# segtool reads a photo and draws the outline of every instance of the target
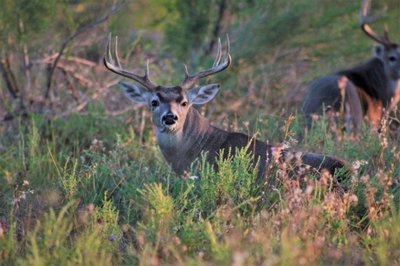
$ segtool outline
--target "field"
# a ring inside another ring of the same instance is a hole
[[[373,42],[363,34],[358,25],[360,1],[283,1],[273,0],[251,1],[194,1],[189,13],[184,4],[169,0],[125,1],[117,12],[106,13],[112,1],[65,1],[64,5],[34,0],[28,11],[50,17],[21,16],[26,26],[14,31],[6,22],[10,14],[0,11],[2,72],[6,69],[4,63],[8,58],[19,89],[15,95],[4,77],[0,83],[0,148],[0,264],[5,265],[322,265],[400,265],[400,130],[392,126],[400,117],[397,110],[384,116],[379,133],[371,132],[365,123],[359,141],[340,130],[332,130],[327,120],[321,118],[305,131],[300,111],[301,102],[308,85],[314,78],[368,60]],[[216,27],[223,44],[225,33],[229,34],[233,64],[229,69],[212,77],[209,82],[221,83],[221,90],[214,100],[199,109],[215,126],[252,135],[269,143],[283,143],[293,150],[336,155],[351,163],[355,171],[342,184],[345,192],[339,193],[334,189],[331,177],[325,173],[299,176],[285,163],[272,163],[262,181],[257,180],[257,171],[250,164],[251,158],[242,150],[235,151],[236,157],[218,161],[218,172],[203,161],[184,176],[176,175],[166,163],[156,143],[150,112],[145,106],[134,105],[124,98],[116,83],[121,79],[105,69],[102,60],[109,31],[119,36],[120,55],[126,68],[141,72],[149,60],[151,78],[158,84],[176,84],[184,78],[183,62],[194,72],[212,65],[215,47],[212,43]],[[399,40],[400,5],[397,0],[373,1],[374,29],[380,33],[387,24],[391,39]],[[51,66],[68,36],[74,36],[67,43],[48,85]],[[9,11],[16,7],[24,15],[23,1],[2,0]],[[100,14],[109,14],[106,20],[93,23]],[[46,9],[65,16],[51,17]]]

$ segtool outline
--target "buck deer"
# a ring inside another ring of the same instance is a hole
[[[278,153],[284,159],[289,157],[289,152],[285,150],[281,151],[279,146],[272,146],[241,133],[226,131],[211,125],[209,121],[196,110],[192,105],[202,105],[212,100],[216,95],[219,89],[219,84],[209,84],[202,86],[195,86],[196,82],[205,77],[213,75],[228,68],[231,63],[231,57],[229,53],[229,38],[227,42],[227,53],[222,61],[221,43],[219,39],[217,55],[212,68],[190,75],[185,64],[185,77],[182,83],[176,86],[157,86],[149,78],[149,68],[148,63],[144,75],[134,74],[123,69],[118,58],[117,49],[117,38],[114,47],[114,57],[111,51],[111,36],[110,34],[104,61],[106,68],[119,75],[136,81],[139,85],[121,81],[120,84],[123,91],[128,98],[137,103],[144,103],[151,109],[153,121],[155,128],[157,141],[163,155],[174,171],[179,174],[184,173],[195,160],[199,158],[202,152],[206,153],[206,160],[215,166],[218,153],[223,151],[223,156],[228,156],[231,149],[233,154],[235,149],[248,147],[253,156],[254,165],[258,162],[259,167],[258,171],[259,176],[263,176],[272,156]],[[307,153],[297,156],[303,163],[319,170],[324,168],[333,173],[336,169],[344,166],[346,162],[337,158],[311,153]]]
[[[394,42],[390,41],[386,30],[384,35],[380,36],[374,32],[367,22],[367,13],[369,6],[369,0],[362,0],[360,16],[360,25],[363,32],[369,37],[380,44],[373,48],[373,57],[366,62],[351,68],[339,71],[332,75],[322,77],[317,79],[311,83],[304,99],[302,110],[303,115],[306,120],[306,124],[309,128],[311,124],[311,118],[314,114],[321,115],[327,110],[333,111],[336,114],[345,115],[344,121],[347,130],[353,132],[359,132],[364,116],[370,125],[371,129],[377,131],[383,114],[383,109],[390,110],[396,106],[400,99],[400,53],[399,44]]]

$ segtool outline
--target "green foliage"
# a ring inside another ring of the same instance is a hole
[[[99,222],[103,225],[102,232],[103,236],[113,241],[117,241],[121,239],[121,235],[122,233],[119,227],[118,223],[119,219],[118,210],[113,206],[113,202],[107,198],[107,193],[104,193],[104,198],[102,207],[96,209],[93,221],[91,222]]]
[[[252,203],[258,199],[252,198],[257,196],[257,187],[256,183],[257,175],[257,167],[253,167],[251,161],[251,155],[249,154],[249,147],[239,150],[235,150],[235,156],[229,154],[228,158],[223,158],[222,151],[218,161],[218,170],[216,173],[212,168],[212,167],[203,161],[200,173],[201,179],[199,182],[200,189],[199,194],[201,201],[207,204],[202,207],[204,213],[210,215],[209,212],[215,210],[217,206],[227,204],[232,205],[233,208],[238,208],[243,211]]]
[[[43,216],[43,223],[39,222],[29,237],[28,250],[26,257],[18,260],[20,264],[39,265],[57,264],[62,265],[75,265],[90,264],[109,265],[112,261],[110,254],[109,244],[107,238],[101,237],[101,230],[105,230],[98,225],[83,231],[72,232],[77,229],[73,213],[74,209],[72,206],[74,202],[72,201],[62,208],[58,214],[52,209]],[[105,222],[104,225],[111,225]],[[99,218],[104,218],[101,214]]]
[[[29,247],[31,254],[27,256],[30,263],[36,265],[47,264],[51,262],[54,262],[58,264],[65,260],[64,256],[68,254],[65,245],[65,243],[72,230],[72,225],[71,221],[64,217],[70,206],[67,205],[56,215],[53,209],[49,213],[44,215],[44,220],[43,225],[38,223],[30,238],[30,243]],[[43,229],[43,236],[38,236],[39,229]]]
[[[60,173],[59,179],[60,178],[62,184],[62,188],[66,197],[68,200],[72,200],[76,191],[77,185],[77,176],[76,176],[78,161],[76,160],[72,163],[73,165],[70,173],[67,172],[69,168],[68,167],[69,161],[67,158],[67,160],[64,167],[62,170],[63,174]]]
[[[194,0],[189,1],[175,1],[168,5],[168,10],[174,9],[172,12],[172,19],[169,24],[165,26],[166,37],[166,41],[168,45],[168,50],[174,52],[178,57],[183,58],[189,54],[189,51],[199,51],[205,43],[204,40],[207,35],[210,31],[211,22],[213,21],[213,17],[216,16],[216,12],[215,8],[217,5],[217,0],[208,1]]]
[[[49,24],[54,18],[56,7],[56,1],[52,0],[12,0],[13,1],[5,0],[2,3],[2,8],[0,12],[0,17],[1,39],[5,42],[9,36],[13,36],[21,41],[26,42],[28,37],[33,33],[37,34],[48,29]]]
[[[174,207],[173,200],[170,196],[166,195],[162,188],[161,184],[151,183],[149,184],[145,184],[143,189],[138,191],[141,195],[143,200],[146,205],[142,207],[146,217],[144,222],[146,227],[152,230],[157,231],[164,232],[168,230],[172,219],[174,214],[173,211]]]
[[[399,250],[393,249],[392,247],[400,246],[400,232],[399,228],[400,218],[399,212],[395,212],[391,218],[384,221],[380,221],[373,225],[376,229],[375,234],[377,235],[374,237],[366,237],[364,240],[366,245],[370,247],[369,249],[370,255],[374,257],[378,263],[382,265],[386,264],[390,264],[392,261],[396,261],[399,255]]]

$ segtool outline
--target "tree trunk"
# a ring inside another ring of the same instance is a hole
[[[11,68],[8,56],[4,54],[3,55],[0,61],[0,70],[2,74],[4,82],[9,92],[14,99],[18,99],[20,92],[16,81],[15,76]]]
[[[207,55],[211,53],[214,47],[216,39],[218,38],[220,33],[222,20],[226,9],[226,0],[220,0],[218,7],[218,15],[215,23],[214,28],[212,32],[212,37],[208,47],[205,52]]]

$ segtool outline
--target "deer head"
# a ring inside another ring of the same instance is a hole
[[[390,41],[387,30],[385,30],[384,34],[385,35],[381,36],[374,32],[367,22],[368,20],[367,15],[369,7],[369,0],[362,0],[362,3],[360,15],[360,25],[364,33],[369,37],[380,44],[373,48],[373,55],[381,60],[384,64],[385,68],[389,75],[393,79],[400,79],[400,55],[399,44],[394,42]]]
[[[124,77],[134,80],[140,84],[135,84],[124,81],[119,83],[125,95],[134,102],[140,103],[144,103],[151,109],[153,117],[153,122],[158,133],[176,133],[182,130],[189,109],[193,105],[201,105],[206,103],[213,99],[217,93],[219,88],[219,84],[210,84],[202,86],[195,86],[195,83],[202,78],[218,73],[228,68],[231,62],[229,39],[227,37],[227,52],[224,60],[222,63],[221,40],[218,41],[218,51],[212,68],[190,75],[186,65],[184,65],[185,71],[185,76],[181,84],[174,86],[159,86],[154,84],[149,77],[149,67],[148,62],[144,75],[138,75],[128,71],[124,70],[121,66],[117,50],[117,38],[115,39],[114,52],[114,57],[111,51],[111,33],[108,39],[107,52],[104,58],[104,65],[110,70]]]

